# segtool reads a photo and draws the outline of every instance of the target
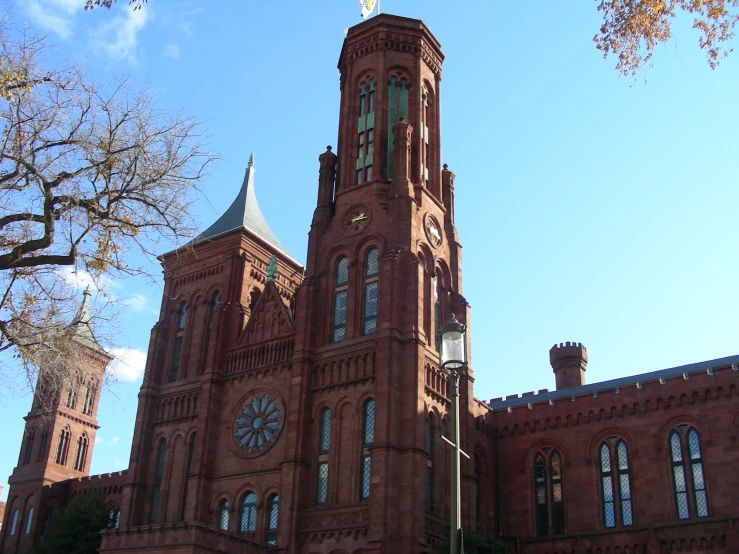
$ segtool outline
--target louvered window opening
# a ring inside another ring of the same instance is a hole
[[[359,92],[359,108],[357,132],[357,156],[355,169],[356,171],[356,186],[368,181],[372,178],[372,171],[374,146],[375,78],[371,78],[361,82]]]
[[[168,379],[169,383],[175,381],[178,377],[179,370],[183,347],[184,337],[187,319],[187,302],[182,302],[179,307],[176,332],[174,341],[172,357]]]

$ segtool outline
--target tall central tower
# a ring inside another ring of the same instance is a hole
[[[468,306],[461,294],[460,247],[454,222],[454,174],[441,164],[440,93],[442,54],[439,43],[422,21],[383,14],[349,29],[340,56],[341,88],[338,151],[335,155],[330,147],[321,155],[318,198],[310,232],[305,276],[297,301],[296,354],[302,359],[301,386],[305,393],[287,429],[294,430],[295,459],[304,461],[294,475],[304,483],[299,509],[304,513],[296,530],[308,540],[324,541],[326,521],[353,521],[353,538],[346,547],[340,531],[335,536],[343,551],[382,552],[430,552],[441,537],[449,506],[449,452],[440,436],[446,432],[449,404],[447,378],[439,371],[439,326],[454,312],[462,322],[468,322]],[[471,396],[471,378],[462,383],[462,447],[473,452],[472,417],[485,411]],[[468,461],[463,467],[465,498],[470,499],[463,509],[468,525],[475,521],[475,465]],[[332,552],[326,545],[319,552]]]

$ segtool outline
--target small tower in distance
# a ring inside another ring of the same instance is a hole
[[[550,349],[550,363],[555,374],[556,386],[556,390],[558,390],[585,385],[585,372],[588,359],[586,347],[580,343],[572,342],[556,344]]]

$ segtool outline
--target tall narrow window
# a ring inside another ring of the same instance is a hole
[[[621,520],[623,526],[629,526],[633,524],[633,517],[632,502],[630,478],[627,446],[624,441],[619,441],[616,448],[618,464],[618,476],[619,498],[621,506]]]
[[[535,510],[536,528],[537,536],[545,536],[549,534],[548,524],[549,514],[547,499],[546,472],[546,464],[544,456],[540,453],[534,458],[534,479],[535,501]]]
[[[372,178],[372,172],[374,140],[374,109],[375,81],[373,77],[367,81],[363,81],[360,85],[359,96],[359,111],[357,135],[356,185],[364,183]]]
[[[370,449],[374,442],[375,422],[375,400],[369,399],[364,402],[363,417],[363,429],[362,452],[360,487],[360,497],[362,500],[369,498],[371,486],[371,458]]]
[[[94,379],[87,382],[85,393],[82,412],[86,415],[91,415],[93,411],[93,408],[97,390],[97,384]]]
[[[335,276],[335,284],[332,337],[332,342],[336,343],[344,340],[346,331],[347,302],[348,294],[348,258],[342,257],[337,261]]]
[[[422,125],[421,129],[422,137],[423,162],[422,173],[423,182],[428,189],[429,183],[429,114],[429,92],[424,89],[422,101]]]
[[[708,517],[708,503],[699,434],[694,428],[690,428],[686,425],[681,425],[669,435],[669,442],[672,470],[672,478],[678,517],[680,519],[687,519],[692,516],[703,517]],[[690,472],[690,479],[686,477],[686,472]]]
[[[633,518],[628,449],[626,443],[616,437],[611,437],[599,446],[599,462],[601,486],[603,502],[603,511],[604,523],[607,528],[616,527],[619,523],[623,526],[629,526],[633,524]]]
[[[207,361],[213,316],[216,309],[220,303],[220,293],[216,290],[211,299],[205,329],[205,334],[203,344],[203,351],[201,361],[200,373],[201,375],[205,372]]]
[[[29,463],[31,459],[32,452],[34,444],[35,434],[35,428],[31,428],[27,435],[25,454],[24,453],[23,464],[25,465]]]
[[[176,380],[178,375],[183,345],[187,316],[187,302],[182,302],[179,308],[175,338],[168,382],[172,382]]]
[[[120,510],[116,505],[112,505],[108,512],[106,528],[111,529],[117,529],[119,526],[120,514]]]
[[[273,495],[268,502],[268,515],[266,537],[267,544],[271,545],[275,545],[276,543],[278,524],[279,508],[279,495]]]
[[[43,428],[41,432],[39,447],[36,459],[37,462],[43,461],[42,460],[45,455],[48,439],[48,428]]]
[[[25,535],[29,535],[31,531],[34,512],[34,508],[31,506],[28,510],[27,514],[26,523],[25,527],[24,532]]]
[[[15,509],[12,514],[12,516],[9,535],[14,536],[16,532],[19,515],[19,510]]]
[[[399,77],[394,75],[390,77],[388,84],[388,132],[387,165],[387,178],[391,180],[393,176],[393,164],[394,138],[392,130],[393,126],[399,121],[400,117],[408,118],[408,80],[404,77]]]
[[[433,287],[434,289],[434,335],[435,345],[437,352],[441,353],[441,336],[439,331],[442,324],[441,319],[441,279],[438,270],[434,275]]]
[[[65,407],[72,409],[76,409],[77,396],[79,387],[79,383],[77,377],[73,375],[69,381],[65,403]]]
[[[434,469],[433,465],[434,455],[434,440],[435,436],[434,429],[434,421],[433,417],[430,413],[427,420],[426,435],[426,454],[427,460],[426,493],[426,505],[428,511],[433,511],[434,507]]]
[[[603,443],[600,448],[600,470],[602,491],[603,503],[603,510],[605,526],[609,528],[616,526],[616,513],[614,492],[612,470],[611,450],[607,444]]]
[[[378,279],[379,273],[378,250],[375,248],[371,248],[366,255],[365,273],[364,300],[363,333],[367,335],[375,332],[377,327],[378,289]]]
[[[154,479],[153,484],[151,508],[149,523],[157,523],[159,520],[161,490],[161,486],[165,462],[166,446],[166,442],[164,438],[161,438],[158,443],[157,448]]]
[[[187,458],[185,470],[185,475],[180,514],[180,521],[184,521],[188,492],[189,478],[192,472],[194,456],[196,434],[194,433],[190,435]]]
[[[329,470],[328,461],[328,457],[330,449],[331,427],[331,414],[330,409],[324,408],[320,413],[319,432],[318,464],[316,503],[317,505],[325,504],[327,500],[328,486],[328,476]]]
[[[88,446],[88,440],[87,435],[84,433],[78,437],[75,454],[75,457],[73,466],[75,470],[80,471],[84,471],[87,456]]]
[[[70,432],[68,427],[64,427],[60,432],[57,449],[55,460],[55,463],[62,465],[66,465],[69,448],[70,436]]]
[[[219,529],[223,531],[228,531],[229,525],[229,505],[228,501],[224,499],[220,502],[219,509]]]
[[[246,534],[253,535],[256,530],[256,517],[257,513],[256,494],[252,492],[248,492],[244,494],[241,502],[240,513],[239,532],[242,534]]]
[[[475,485],[475,512],[476,516],[475,519],[478,531],[480,529],[481,523],[481,485],[480,462],[480,457],[476,453],[474,456],[473,466]]]
[[[563,534],[565,527],[562,466],[561,455],[555,450],[545,449],[535,455],[533,465],[535,516],[536,532],[538,536],[546,536],[550,534]]]
[[[50,508],[46,510],[43,523],[42,532],[42,536],[46,537],[50,533],[53,521],[53,510]]]

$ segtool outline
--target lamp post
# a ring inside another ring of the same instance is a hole
[[[441,352],[441,368],[449,377],[451,393],[451,441],[443,437],[452,447],[451,474],[451,497],[450,550],[451,554],[463,554],[461,520],[461,499],[460,454],[470,457],[460,449],[459,420],[459,378],[467,367],[466,348],[466,326],[457,321],[453,313],[449,319],[439,330],[442,345]]]

